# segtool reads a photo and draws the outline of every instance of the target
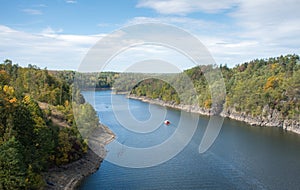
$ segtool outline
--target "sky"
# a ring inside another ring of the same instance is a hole
[[[226,64],[230,67],[258,58],[266,58],[289,54],[299,54],[300,46],[300,5],[299,0],[287,0],[283,1],[273,0],[220,0],[216,1],[210,0],[112,0],[108,1],[88,0],[1,0],[0,29],[0,60],[9,59],[22,66],[32,64],[42,68],[61,70],[78,70],[89,51],[93,47],[103,39],[124,27],[144,23],[163,23],[178,27],[196,37],[207,49],[217,64]],[[126,64],[133,63],[137,60],[144,64],[149,60],[155,60],[159,59],[176,64],[184,64],[180,67],[184,69],[192,65],[188,59],[179,52],[165,46],[149,45],[150,44],[126,49],[129,50],[118,54],[106,69],[120,71],[126,69]],[[166,34],[166,36],[175,40],[174,36]]]

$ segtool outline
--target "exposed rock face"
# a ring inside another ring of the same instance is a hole
[[[299,122],[292,120],[284,120],[283,125],[283,129],[285,129],[285,130],[294,132],[300,134],[300,122]]]
[[[91,150],[89,149],[87,154],[82,158],[79,160],[64,166],[54,168],[44,174],[44,177],[46,181],[47,185],[44,189],[53,190],[68,190],[75,189],[79,183],[82,179],[98,170],[103,159],[96,154]]]
[[[282,121],[278,118],[280,117],[276,117],[276,111],[272,114],[267,115],[266,117],[262,116],[256,116],[254,117],[245,113],[241,112],[243,113],[238,112],[231,108],[229,108],[225,110],[220,114],[223,117],[227,117],[233,119],[246,122],[247,123],[251,125],[261,126],[282,127]]]
[[[144,96],[140,97],[133,95],[129,95],[128,98],[135,99],[152,104],[156,104],[159,105],[176,109],[182,110],[187,112],[198,113],[202,115],[215,115],[215,111],[208,109],[202,108],[196,105],[192,105],[176,104],[172,102],[166,102],[162,100],[158,99],[152,99]]]
[[[106,155],[105,145],[112,141],[115,136],[112,131],[111,131],[104,125],[100,124],[98,128],[93,131],[92,136],[89,137],[89,147],[92,149],[88,149],[88,152],[81,159],[71,163],[63,166],[57,167],[51,169],[43,175],[47,185],[44,189],[53,190],[71,190],[76,188],[84,178],[90,175],[98,170],[102,162]]]
[[[58,167],[55,167],[44,173],[43,176],[47,184],[44,189],[55,190],[69,190],[73,189],[87,176],[97,171],[102,161],[106,155],[105,145],[112,141],[115,136],[111,130],[107,127],[99,123],[99,126],[94,130],[92,134],[88,139],[90,149],[88,151],[82,158],[76,161],[66,165]],[[45,110],[51,107],[51,115],[49,118],[52,122],[58,126],[70,128],[64,117],[64,114],[59,111],[53,106],[49,104],[41,102],[38,102],[41,109]]]
[[[277,127],[281,127],[286,130],[294,132],[300,134],[300,121],[298,120],[286,119],[281,117],[280,113],[276,110],[271,109],[267,106],[265,106],[263,110],[263,111],[262,115],[253,117],[245,113],[241,113],[234,110],[236,109],[229,108],[225,109],[220,115],[222,116],[241,121],[243,121],[250,124],[251,125],[260,126]]]
[[[136,99],[153,104],[156,104],[172,108],[183,110],[188,112],[197,113],[203,115],[218,115],[240,121],[242,121],[254,126],[280,127],[288,131],[291,131],[300,134],[300,123],[299,118],[295,120],[282,118],[279,111],[271,109],[267,106],[264,107],[262,115],[256,116],[252,116],[243,112],[239,112],[232,108],[224,108],[222,111],[222,106],[216,106],[212,109],[206,109],[202,107],[195,105],[189,105],[177,104],[168,102],[164,102],[163,100],[156,99],[152,99],[145,97],[140,97],[133,95],[129,95],[128,98]]]

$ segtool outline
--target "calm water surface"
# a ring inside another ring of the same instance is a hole
[[[85,179],[80,187],[81,190],[108,189],[273,189],[300,189],[300,135],[284,131],[278,128],[253,127],[241,122],[225,119],[220,133],[217,139],[210,149],[203,154],[198,154],[198,148],[204,131],[210,117],[201,116],[194,114],[189,114],[184,117],[199,117],[199,121],[197,130],[189,144],[176,156],[170,160],[160,165],[148,168],[138,169],[121,167],[104,160],[99,170],[94,174]],[[107,126],[117,135],[118,141],[129,146],[136,147],[147,147],[159,144],[168,138],[175,130],[181,114],[179,110],[168,109],[166,117],[172,121],[172,127],[167,127],[163,125],[158,129],[150,133],[144,134],[139,134],[133,133],[123,128],[116,119],[113,113],[111,105],[111,96],[116,96],[121,100],[127,101],[124,95],[111,95],[109,91],[98,91],[96,92],[83,92],[85,98],[92,103],[99,114],[100,121]],[[131,113],[139,120],[146,120],[150,117],[149,108],[149,104],[134,100],[129,100]],[[159,113],[164,111],[161,106],[153,106],[152,109]],[[91,95],[95,95],[95,102],[92,102]],[[185,125],[189,127],[188,121]],[[109,151],[109,144],[107,148]]]

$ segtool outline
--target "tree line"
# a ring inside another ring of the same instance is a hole
[[[120,84],[115,86],[117,87],[116,91],[132,91],[129,93],[139,96],[145,96],[154,99],[158,99],[178,104],[192,104],[209,109],[212,107],[212,88],[217,89],[223,79],[226,90],[226,99],[222,102],[218,102],[221,106],[233,109],[238,112],[253,116],[253,117],[264,114],[268,114],[263,110],[277,110],[282,119],[290,119],[299,120],[300,116],[300,64],[298,55],[287,55],[273,58],[263,59],[257,59],[237,65],[233,68],[229,68],[225,65],[215,66],[217,65],[203,65],[186,70],[182,73],[168,75],[168,80],[163,79],[158,79],[158,77],[148,78],[139,82],[132,79],[133,75],[122,78]],[[208,85],[206,74],[216,69],[220,70],[222,74],[222,79],[218,78]],[[196,93],[191,93],[191,89],[188,89],[184,86],[187,84],[184,80],[184,75],[188,76],[193,84],[193,87]],[[137,82],[132,88],[131,82]]]
[[[0,189],[42,189],[45,183],[41,174],[52,167],[69,163],[82,157],[88,151],[87,139],[83,139],[78,130],[77,123],[81,126],[81,133],[87,133],[100,123],[96,112],[91,105],[86,103],[83,97],[78,89],[111,88],[116,92],[129,92],[137,96],[144,96],[154,99],[158,99],[175,104],[191,104],[210,109],[213,103],[211,88],[218,89],[223,81],[225,85],[225,100],[220,99],[219,105],[253,116],[267,114],[264,110],[277,110],[282,118],[300,120],[300,67],[298,55],[287,55],[265,59],[257,59],[229,68],[225,65],[204,65],[186,70],[182,73],[161,75],[157,74],[125,73],[108,72],[98,73],[79,73],[72,71],[50,71],[30,65],[26,68],[21,67],[9,60],[5,60],[0,66]],[[67,126],[62,126],[52,121],[54,116],[64,122]],[[221,70],[222,78],[216,77],[214,70]],[[208,84],[208,78],[217,78]],[[42,102],[46,107],[41,107]],[[188,84],[192,82],[192,88]],[[222,94],[218,92],[214,95]]]

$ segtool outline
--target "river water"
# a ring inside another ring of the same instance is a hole
[[[163,124],[157,129],[152,132],[141,134],[134,133],[126,129],[119,123],[114,114],[111,102],[111,96],[121,101],[129,101],[129,108],[132,114],[139,120],[146,120],[150,118],[149,104],[136,100],[129,100],[123,95],[112,95],[110,91],[98,91],[96,92],[84,92],[83,94],[87,100],[94,106],[99,115],[100,121],[111,129],[116,135],[119,143],[132,147],[148,147],[157,145],[163,142],[175,132],[180,117],[187,117],[184,125],[189,126],[189,117],[193,118],[199,117],[197,129],[190,142],[181,152],[171,159],[163,163],[156,166],[145,168],[131,168],[119,166],[108,161],[104,160],[99,170],[94,174],[88,177],[84,180],[79,188],[83,190],[106,189],[272,189],[300,189],[300,135],[284,131],[279,128],[257,127],[252,127],[242,122],[225,119],[219,135],[213,145],[205,153],[199,154],[198,148],[210,117],[190,113],[182,115],[180,110],[168,109],[165,117],[172,122],[171,126],[166,126]],[[150,109],[158,114],[164,114],[164,108],[157,105],[152,105]],[[109,155],[112,151],[110,145],[107,145]],[[95,95],[95,102],[90,98]]]

